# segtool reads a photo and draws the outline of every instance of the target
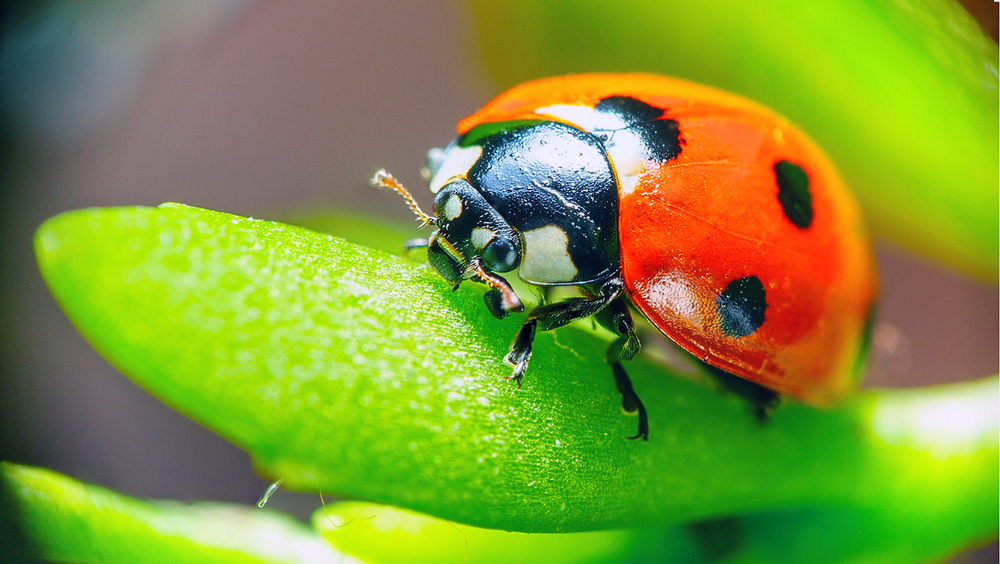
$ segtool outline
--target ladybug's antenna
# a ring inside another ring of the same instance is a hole
[[[437,218],[424,213],[410,193],[398,180],[385,170],[378,170],[370,181],[370,184],[376,187],[392,189],[401,195],[407,202],[410,208],[419,218],[422,222],[422,226],[431,225],[437,225]]]

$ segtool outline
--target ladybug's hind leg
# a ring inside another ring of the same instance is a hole
[[[620,336],[611,343],[606,352],[606,359],[612,370],[617,389],[622,394],[622,408],[629,413],[638,412],[638,434],[628,438],[648,440],[648,417],[642,402],[634,390],[630,379],[621,363],[622,360],[630,360],[641,350],[641,344],[636,334],[635,325],[625,299],[620,297],[594,317],[603,327]]]
[[[711,365],[705,364],[709,371],[727,392],[743,397],[749,404],[750,410],[759,423],[764,424],[769,420],[772,413],[776,410],[780,403],[780,396],[775,392],[763,386],[731,374]]]

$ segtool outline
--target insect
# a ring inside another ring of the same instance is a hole
[[[525,308],[502,274],[514,271],[526,283],[542,286],[577,286],[581,296],[535,307],[521,325],[504,360],[513,368],[512,377],[519,385],[530,361],[535,331],[548,331],[589,315],[616,336],[606,354],[627,412],[639,412],[637,438],[648,439],[648,416],[621,363],[639,352],[632,307],[681,348],[712,366],[808,404],[828,406],[854,387],[866,350],[867,328],[878,285],[874,255],[856,203],[825,155],[804,134],[772,111],[738,96],[672,78],[639,74],[585,74],[532,81],[507,91],[458,124],[458,136],[447,148],[430,151],[424,175],[434,196],[433,215],[424,213],[407,190],[383,170],[371,182],[400,192],[423,222],[437,228],[425,241],[430,266],[456,286],[466,279],[486,285],[485,306],[498,319]]]

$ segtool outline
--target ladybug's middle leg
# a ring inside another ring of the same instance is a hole
[[[638,434],[628,438],[648,440],[648,419],[646,411],[642,402],[632,387],[632,383],[621,363],[622,360],[630,360],[641,350],[641,344],[636,334],[634,322],[624,297],[620,297],[594,317],[603,327],[620,336],[609,345],[606,354],[606,359],[612,370],[617,389],[622,394],[622,408],[629,413],[638,412]]]
[[[620,280],[611,280],[603,285],[595,297],[574,297],[555,303],[546,304],[533,309],[519,330],[504,361],[514,368],[511,378],[515,379],[519,385],[531,357],[533,340],[537,330],[548,331],[565,325],[576,319],[588,317],[596,314],[612,303],[621,295],[622,287]]]

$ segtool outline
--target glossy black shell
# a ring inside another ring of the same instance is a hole
[[[611,163],[601,143],[595,136],[572,126],[552,121],[486,123],[472,129],[455,142],[458,147],[481,146],[482,154],[466,175],[468,182],[503,219],[526,240],[522,260],[531,260],[531,255],[540,251],[532,248],[530,233],[553,225],[566,235],[566,252],[578,272],[571,278],[562,280],[536,280],[522,269],[520,276],[530,283],[544,285],[580,285],[604,280],[618,272],[619,254],[617,231],[618,189]]]

